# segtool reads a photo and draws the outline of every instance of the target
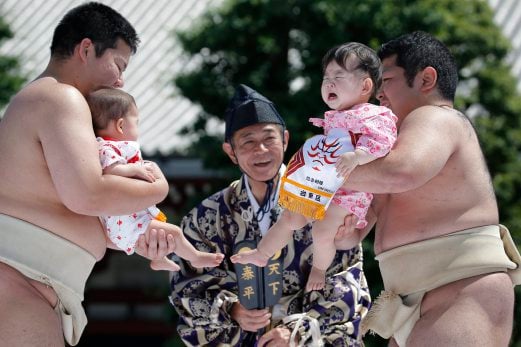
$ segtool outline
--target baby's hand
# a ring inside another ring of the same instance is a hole
[[[347,178],[351,172],[358,164],[358,160],[357,156],[355,152],[346,152],[342,154],[341,154],[337,161],[335,165],[337,172],[337,177],[342,177]]]
[[[160,169],[156,163],[151,161],[145,160],[144,159],[143,163],[147,168],[150,172],[152,172],[155,179],[157,179],[163,177],[163,174],[162,174]]]
[[[134,167],[135,173],[134,177],[140,179],[153,183],[156,179],[153,172],[153,168],[147,163],[135,163],[135,169]]]

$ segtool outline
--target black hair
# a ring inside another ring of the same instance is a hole
[[[134,28],[122,15],[110,7],[96,2],[89,2],[74,8],[67,13],[65,15],[55,29],[51,45],[51,57],[63,59],[70,57],[73,53],[75,48],[83,39],[87,38],[91,39],[94,44],[97,58],[104,53],[106,49],[115,48],[118,39],[122,39],[131,49],[132,53],[136,52],[139,42],[140,41]]]
[[[396,65],[404,69],[407,82],[409,86],[412,86],[416,74],[427,67],[432,66],[437,72],[437,88],[443,98],[447,100],[454,101],[456,89],[458,82],[458,72],[457,65],[453,56],[449,50],[444,44],[428,33],[421,31],[417,31],[403,35],[382,45],[378,52],[378,56],[382,60],[396,55]]]
[[[341,67],[349,71],[360,70],[368,74],[373,82],[373,89],[371,98],[376,98],[376,94],[382,82],[382,69],[381,62],[374,50],[364,44],[356,42],[349,42],[331,48],[324,56],[322,60],[322,72],[324,73],[329,63],[334,61]],[[348,68],[346,65],[347,61],[352,58],[356,58],[358,64],[356,66]]]

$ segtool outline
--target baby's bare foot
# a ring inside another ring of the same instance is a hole
[[[222,261],[224,259],[224,255],[221,253],[216,253],[198,252],[197,256],[194,260],[190,260],[191,265],[194,267],[198,268],[211,267],[215,267],[219,265]]]
[[[263,267],[268,263],[269,257],[261,253],[258,249],[253,249],[255,250],[244,251],[233,255],[230,259],[233,263],[246,264],[251,264]]]
[[[306,291],[319,290],[324,288],[325,284],[325,275],[326,271],[325,270],[321,270],[315,267],[312,267],[311,272],[310,272],[306,286]]]
[[[160,260],[152,260],[150,264],[150,266],[153,270],[158,271],[163,271],[161,270],[168,271],[178,271],[181,269],[180,268],[176,263],[166,257]]]

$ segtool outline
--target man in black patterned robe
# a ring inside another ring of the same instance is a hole
[[[257,241],[277,219],[282,209],[277,205],[279,179],[284,169],[282,163],[289,136],[283,120],[276,110],[272,102],[249,87],[240,84],[226,112],[226,140],[222,147],[233,162],[241,168],[243,176],[228,187],[204,200],[184,217],[181,226],[186,237],[199,250],[209,252],[222,252],[226,258],[217,268],[194,269],[189,263],[177,258],[182,270],[173,274],[171,300],[180,318],[176,329],[187,346],[255,346],[289,346],[291,341],[308,346],[361,346],[360,324],[369,309],[371,300],[362,266],[363,262],[361,245],[349,250],[337,251],[335,258],[327,272],[326,286],[323,290],[307,292],[303,291],[311,268],[312,240],[310,225],[295,232],[292,241],[282,250],[283,264],[283,279],[282,296],[276,305],[262,309],[247,309],[240,303],[236,269],[229,259],[234,253],[235,245],[244,240]]]

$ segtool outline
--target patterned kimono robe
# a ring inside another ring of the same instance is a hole
[[[222,252],[226,257],[218,267],[207,269],[195,269],[187,262],[175,256],[176,261],[181,267],[181,271],[173,274],[171,302],[180,316],[177,329],[186,346],[253,346],[254,333],[243,331],[230,315],[231,305],[238,300],[237,276],[233,265],[229,260],[235,244],[243,240],[256,240],[262,237],[242,178],[234,182],[227,188],[207,198],[184,218],[181,226],[187,239],[199,250],[209,252]],[[272,327],[286,325],[291,332],[296,326],[302,339],[310,338],[307,346],[311,345],[311,329],[320,336],[325,346],[361,346],[360,325],[370,306],[371,300],[362,266],[363,262],[361,246],[345,251],[338,251],[326,275],[325,290],[303,293],[312,262],[312,238],[310,226],[294,232],[293,240],[283,250],[284,261],[282,297],[272,312]],[[275,222],[282,210],[278,205],[271,210],[271,225]],[[294,319],[283,322],[283,318],[295,314]]]

